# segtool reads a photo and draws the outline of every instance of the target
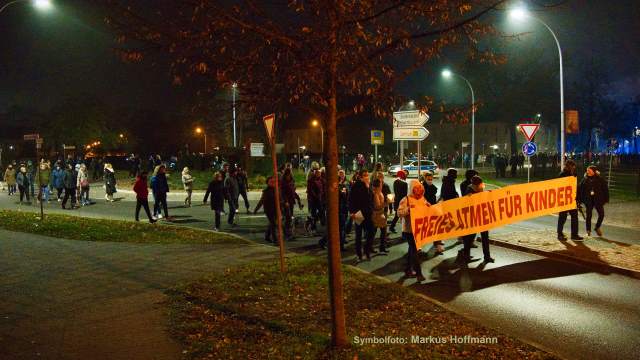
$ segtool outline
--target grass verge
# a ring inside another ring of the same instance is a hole
[[[221,358],[254,359],[262,358],[277,359],[391,359],[410,358],[489,358],[534,359],[555,358],[549,354],[517,340],[497,333],[436,305],[397,284],[386,282],[344,266],[344,289],[349,347],[339,350],[329,348],[330,324],[330,306],[328,300],[326,260],[307,256],[302,256],[289,259],[288,273],[283,276],[273,264],[255,264],[226,270],[223,274],[215,275],[170,291],[171,328],[173,333],[186,347],[183,353],[188,359]],[[497,338],[497,344],[451,344],[450,336],[467,336],[479,338]],[[355,344],[356,338],[381,337],[386,336],[405,340],[406,344]],[[413,343],[411,335],[446,339],[447,343],[435,344]]]
[[[205,244],[238,243],[246,240],[224,233],[217,233],[182,227],[158,224],[139,223],[126,221],[98,219],[55,214],[45,214],[45,221],[40,221],[37,213],[4,210],[0,210],[0,228],[7,230],[75,240],[122,242],[150,244]]]

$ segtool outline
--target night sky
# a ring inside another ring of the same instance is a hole
[[[13,106],[42,111],[47,111],[65,98],[92,97],[98,98],[115,107],[146,108],[166,110],[176,109],[187,94],[186,89],[173,87],[165,65],[124,64],[113,54],[114,38],[104,22],[104,10],[90,1],[56,1],[56,10],[48,14],[39,13],[27,3],[15,4],[6,9],[0,16],[0,113]],[[559,37],[565,58],[566,77],[565,83],[570,83],[576,76],[576,65],[592,56],[603,62],[614,85],[610,87],[610,94],[623,102],[640,95],[640,10],[640,0],[585,1],[569,1],[562,6],[536,14],[550,25]],[[456,97],[452,90],[443,89],[438,73],[445,65],[460,62],[456,55],[445,54],[440,60],[415,76],[399,91],[410,96],[419,93],[432,93],[437,98]],[[499,12],[492,15],[496,25],[505,32],[531,32],[512,46],[520,46],[525,54],[528,47],[545,47],[545,55],[557,65],[557,51],[551,35],[536,23],[515,27],[507,21],[504,13]]]

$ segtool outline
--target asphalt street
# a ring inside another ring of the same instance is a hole
[[[446,243],[448,249],[443,257],[429,258],[426,247],[422,267],[428,280],[420,285],[402,278],[405,260],[406,246],[396,239],[389,255],[373,257],[372,261],[356,264],[352,250],[344,253],[344,262],[396,281],[401,281],[413,289],[439,301],[453,310],[473,318],[484,324],[537,345],[544,349],[572,359],[636,359],[640,349],[640,280],[614,274],[604,274],[579,265],[493,246],[491,252],[497,263],[482,266],[477,262],[470,264],[469,269],[459,269],[454,262],[458,247],[451,241]],[[133,195],[122,192],[119,201],[106,203],[99,187],[93,191],[97,203],[78,210],[62,210],[57,202],[46,204],[46,211],[83,216],[133,220]],[[170,213],[174,218],[173,224],[208,229],[212,227],[212,213],[207,205],[203,205],[200,198],[194,197],[194,206],[186,209],[175,195],[170,198]],[[232,230],[223,223],[222,230],[236,233],[262,243],[266,219],[261,215],[248,215],[243,211],[238,215],[237,226]],[[551,215],[510,225],[491,232],[497,237],[502,232],[525,232],[555,228],[556,218]],[[640,230],[605,225],[608,240],[640,244]],[[299,228],[296,240],[287,243],[287,249],[314,253],[323,253],[316,245],[318,237],[308,236]],[[9,198],[4,193],[0,197],[0,208],[19,209],[36,212],[37,206],[17,205],[15,197]],[[250,196],[252,207],[256,202],[258,193]],[[474,249],[474,255],[481,257],[480,249]],[[296,211],[301,219],[307,211]],[[440,188],[440,179],[435,183]]]

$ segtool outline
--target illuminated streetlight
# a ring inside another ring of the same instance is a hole
[[[236,94],[237,84],[235,81],[232,85],[233,99],[233,146],[236,147],[237,145],[236,124],[236,108],[235,104],[236,100]]]
[[[51,10],[53,7],[53,5],[50,0],[33,0],[31,1],[30,1],[34,7],[38,10],[43,12]],[[9,6],[17,3],[29,1],[30,0],[15,0],[7,3],[3,6],[0,9],[0,13],[6,9]]]
[[[122,134],[119,134],[119,136],[121,139],[124,138],[124,134],[120,133]]]
[[[203,134],[204,136],[204,154],[208,153],[207,152],[207,139],[206,132],[200,127],[196,127],[195,132],[198,134]]]
[[[320,127],[321,133],[321,164],[323,164],[324,152],[324,129],[322,125],[321,125],[319,121],[314,119],[311,123],[313,127]]]
[[[472,129],[471,140],[471,169],[474,169],[475,165],[475,100],[474,91],[470,82],[466,78],[459,74],[453,72],[447,69],[442,71],[442,76],[447,79],[451,78],[454,75],[460,78],[465,81],[469,88],[471,93],[472,118],[471,125]]]
[[[559,56],[559,71],[560,93],[560,120],[561,148],[560,150],[561,154],[560,159],[561,163],[560,165],[563,169],[565,161],[564,159],[565,153],[565,129],[564,106],[563,72],[563,60],[561,47],[557,37],[551,28],[544,22],[538,18],[533,16],[523,7],[519,7],[509,11],[509,18],[513,20],[521,21],[527,18],[530,18],[542,24],[552,35],[556,43]]]

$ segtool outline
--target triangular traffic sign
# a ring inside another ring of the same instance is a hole
[[[272,144],[274,140],[273,138],[274,136],[275,120],[275,114],[269,114],[271,115],[264,116],[263,119],[265,128],[267,133],[268,139]]]
[[[521,131],[528,141],[531,141],[536,133],[540,126],[540,124],[519,124],[520,131]]]

